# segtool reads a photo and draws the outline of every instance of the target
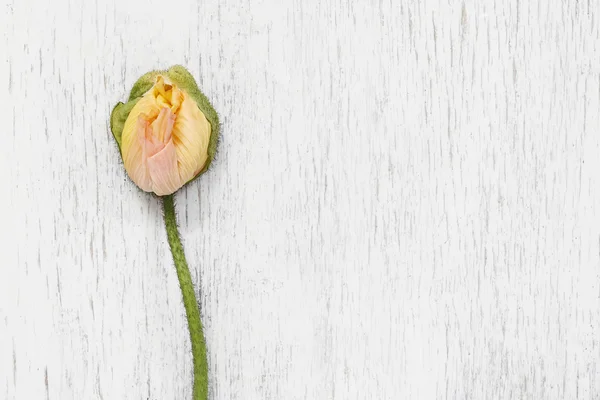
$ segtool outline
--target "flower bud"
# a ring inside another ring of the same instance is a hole
[[[175,66],[166,71],[153,71],[141,77],[134,85],[127,103],[117,103],[111,115],[111,130],[119,146],[126,171],[135,184],[146,192],[153,192],[160,196],[171,194],[206,170],[215,155],[219,129],[219,123],[217,114],[204,95],[200,92],[193,77],[182,66]]]

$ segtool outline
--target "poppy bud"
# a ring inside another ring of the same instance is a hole
[[[219,123],[217,114],[204,95],[200,92],[194,79],[182,66],[175,66],[166,71],[154,71],[144,75],[135,83],[127,103],[118,103],[113,110],[111,116],[111,129],[120,149],[125,168],[129,176],[136,185],[146,192],[153,192],[159,196],[170,195],[207,169],[215,154],[219,129]]]

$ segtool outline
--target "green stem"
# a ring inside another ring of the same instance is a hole
[[[207,400],[208,396],[208,366],[206,352],[206,348],[200,314],[190,273],[179,236],[176,219],[174,206],[173,195],[162,196],[163,201],[164,217],[168,240],[173,258],[183,297],[183,301],[186,312],[191,343],[193,360],[194,374],[193,400]]]

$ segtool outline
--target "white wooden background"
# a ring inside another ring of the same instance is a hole
[[[581,0],[330,0],[315,2],[297,0],[43,1],[0,0],[0,120],[0,400],[186,400],[191,396],[191,359],[183,308],[157,199],[140,192],[127,178],[108,128],[109,112],[142,73],[180,63],[189,68],[222,117],[222,137],[218,158],[209,172],[176,196],[184,245],[200,295],[209,354],[211,399],[362,399],[600,399],[600,2]]]

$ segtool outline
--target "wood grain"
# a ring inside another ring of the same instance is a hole
[[[127,178],[108,128],[109,112],[142,73],[180,63],[189,68],[222,117],[222,141],[212,170],[176,196],[183,242],[199,294],[208,347],[211,399],[600,399],[600,124],[599,3],[591,1],[511,0],[449,2],[441,0],[390,1],[211,0],[55,2],[0,0],[0,102],[3,127],[0,133],[0,255],[0,400],[189,399],[191,394],[191,358],[183,307],[161,217],[160,201],[139,191]]]

